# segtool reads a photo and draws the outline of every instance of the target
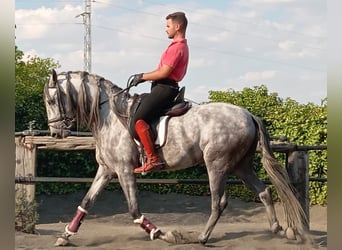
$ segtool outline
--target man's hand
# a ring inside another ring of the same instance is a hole
[[[136,86],[140,83],[147,81],[142,79],[143,75],[143,73],[139,73],[141,74],[135,74],[133,77],[133,78],[129,84],[130,87]]]

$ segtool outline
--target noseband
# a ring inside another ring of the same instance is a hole
[[[75,120],[75,118],[68,115],[63,104],[64,104],[61,97],[61,92],[60,87],[58,83],[57,84],[56,82],[55,87],[49,87],[47,83],[46,87],[46,91],[45,91],[47,99],[47,104],[52,105],[56,104],[56,99],[52,98],[48,90],[51,89],[56,89],[57,101],[59,112],[59,116],[56,117],[51,119],[48,119],[48,125],[55,128],[60,129],[69,129],[72,125],[72,124]],[[56,122],[61,122],[60,126],[58,128],[55,126],[50,124],[54,123],[58,123]]]

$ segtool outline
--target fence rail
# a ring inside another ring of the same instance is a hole
[[[17,195],[24,193],[29,203],[35,200],[35,183],[40,182],[46,182],[85,183],[92,182],[93,178],[54,177],[36,177],[36,154],[37,150],[95,150],[95,141],[90,132],[72,132],[70,137],[62,139],[58,139],[47,136],[49,131],[31,130],[16,133],[15,141],[16,145],[16,174],[15,179]],[[308,151],[313,150],[327,150],[327,145],[300,146],[292,143],[286,142],[287,138],[281,136],[271,138],[278,141],[271,141],[271,147],[274,152],[286,153],[286,169],[290,177],[292,183],[296,190],[295,194],[309,219],[309,181],[326,182],[326,178],[309,178],[309,162]],[[153,179],[137,178],[137,183],[150,184],[208,184],[208,179]],[[242,180],[227,180],[227,184],[242,184]],[[111,182],[119,184],[118,179],[114,178]],[[270,184],[270,181],[264,180],[264,184]]]
[[[32,184],[40,182],[73,183],[91,183],[93,180],[93,178],[79,177],[27,177],[15,176],[15,183],[20,184]],[[208,179],[136,179],[138,184],[197,184],[201,185],[205,184],[209,184]],[[235,184],[239,185],[244,183],[240,179],[232,180],[227,179],[226,184]],[[328,180],[325,178],[309,178],[309,182],[325,182]],[[113,178],[110,183],[119,183],[119,180],[117,178]],[[261,180],[265,184],[273,184],[268,180]]]

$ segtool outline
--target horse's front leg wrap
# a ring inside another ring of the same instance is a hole
[[[153,240],[157,238],[161,235],[161,231],[155,225],[151,223],[148,219],[144,218],[144,215],[143,215],[138,219],[134,220],[135,225],[136,224],[139,224],[141,227],[142,228],[150,235],[150,239]]]
[[[66,233],[70,234],[71,235],[76,234],[80,226],[83,221],[83,219],[87,213],[87,211],[81,207],[79,206],[78,206],[77,210],[71,222],[68,224],[67,225],[65,229]]]

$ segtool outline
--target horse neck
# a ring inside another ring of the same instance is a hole
[[[125,92],[118,95],[115,94],[123,90],[112,83],[112,82],[94,74],[88,74],[87,72],[75,71],[77,72],[60,73],[65,75],[65,80],[63,80],[64,88],[66,93],[66,103],[70,102],[68,106],[73,107],[73,111],[77,117],[77,122],[82,126],[86,126],[92,130],[94,135],[102,125],[107,123],[106,119],[114,119],[113,122],[119,122],[127,128],[129,110],[130,108],[130,101],[131,99],[129,93]],[[109,116],[112,112],[114,116]]]
[[[118,86],[114,86],[110,95],[111,99],[110,103],[111,105],[111,109],[115,115],[118,120],[127,128],[128,128],[128,123],[130,116],[130,112],[132,105],[133,98],[130,95],[127,91],[122,92],[122,89],[117,87]]]
[[[67,111],[76,115],[77,123],[81,126],[85,126],[92,129],[97,126],[98,126],[100,117],[99,116],[99,103],[101,98],[103,99],[107,97],[104,91],[100,91],[101,86],[101,82],[103,78],[93,74],[89,74],[86,72],[76,71],[74,72],[61,73],[59,76],[62,80],[61,84],[63,87],[65,94],[65,99],[64,103]]]

